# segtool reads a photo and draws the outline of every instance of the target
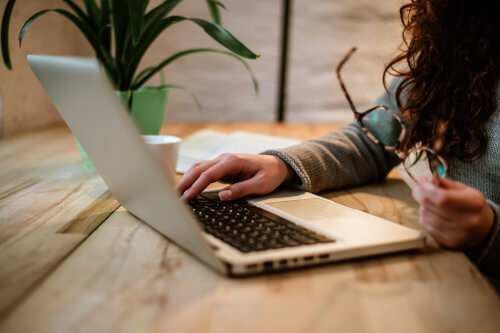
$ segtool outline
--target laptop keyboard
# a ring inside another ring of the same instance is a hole
[[[205,232],[231,245],[244,253],[255,251],[260,251],[321,243],[336,242],[334,240],[314,232],[257,207],[251,205],[244,201],[222,201],[209,198],[204,195],[190,201],[189,205]]]

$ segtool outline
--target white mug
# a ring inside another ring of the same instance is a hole
[[[175,178],[176,168],[178,158],[181,139],[177,137],[173,136],[157,135],[143,135],[146,144],[157,160],[162,166],[165,170],[169,177],[173,184]]]

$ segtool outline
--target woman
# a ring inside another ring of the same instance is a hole
[[[408,124],[407,133],[397,149],[404,153],[416,146],[426,145],[439,150],[439,154],[448,161],[448,177],[437,182],[421,177],[412,194],[420,205],[418,222],[442,247],[464,250],[485,274],[498,277],[500,273],[500,113],[499,105],[500,53],[499,49],[500,29],[497,18],[500,8],[499,1],[441,0],[414,0],[400,8],[405,49],[385,69],[384,74],[397,76],[378,103],[399,111]],[[338,131],[330,133],[317,140],[311,140],[287,149],[268,151],[260,155],[223,155],[213,160],[197,164],[184,175],[177,188],[185,200],[193,198],[210,183],[217,180],[231,178],[235,182],[219,193],[221,200],[233,200],[249,194],[264,194],[272,191],[283,183],[294,183],[302,189],[313,192],[356,185],[383,179],[393,167],[401,162],[397,155],[370,140],[357,122]],[[442,137],[440,147],[435,146],[437,136]],[[442,129],[436,124],[446,124]]]

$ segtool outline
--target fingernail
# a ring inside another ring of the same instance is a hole
[[[185,191],[181,198],[181,200],[186,200],[188,196],[188,193],[186,192]]]
[[[230,190],[224,190],[220,192],[219,193],[219,198],[224,201],[227,200],[231,200],[232,196],[232,191]]]

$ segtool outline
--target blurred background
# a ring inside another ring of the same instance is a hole
[[[382,74],[385,65],[395,53],[401,40],[401,30],[399,15],[400,0],[224,0],[227,10],[222,12],[223,25],[261,57],[249,63],[256,75],[260,86],[260,94],[256,97],[250,79],[242,65],[230,57],[214,54],[201,54],[189,56],[175,62],[164,70],[165,83],[183,85],[195,92],[203,106],[203,112],[199,111],[189,96],[181,91],[171,91],[164,122],[275,122],[281,105],[284,112],[284,121],[313,123],[346,122],[351,120],[352,116],[335,78],[334,71],[336,64],[352,46],[358,46],[358,51],[346,66],[344,76],[355,103],[360,109],[369,107],[383,91]],[[26,131],[63,122],[57,112],[27,65],[26,55],[32,53],[83,56],[92,56],[92,51],[78,30],[60,15],[49,14],[35,22],[28,32],[20,49],[16,42],[18,32],[25,20],[36,11],[50,7],[64,7],[62,0],[18,0],[12,19],[10,36],[14,70],[10,71],[0,65],[0,100],[1,136],[6,137]],[[141,67],[155,64],[174,52],[193,47],[219,47],[193,23],[184,22],[174,26],[161,36],[147,54]],[[203,0],[184,0],[173,13],[190,17],[210,18],[207,8]],[[288,18],[287,67],[283,68],[283,39],[285,18]],[[286,84],[280,85],[283,69],[287,74]],[[157,76],[149,84],[156,85],[160,83]],[[7,1],[0,1],[2,14]],[[152,0],[151,4],[159,3],[161,0]]]

